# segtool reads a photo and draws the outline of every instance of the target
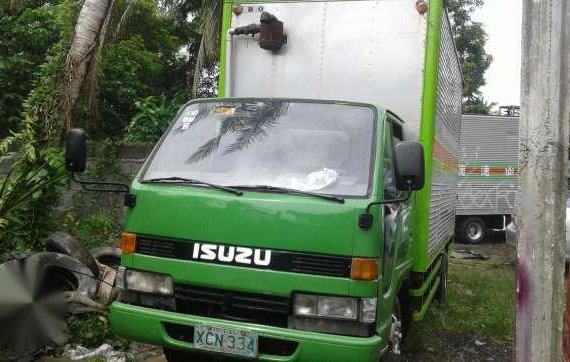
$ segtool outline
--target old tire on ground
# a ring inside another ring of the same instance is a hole
[[[99,269],[96,260],[88,250],[84,248],[76,238],[66,232],[58,231],[51,234],[46,241],[46,247],[47,251],[60,253],[70,256],[84,264],[93,274],[95,277],[99,277]]]
[[[441,255],[441,265],[439,274],[440,278],[440,282],[438,288],[436,292],[436,297],[437,301],[443,304],[446,301],[448,293],[448,284],[449,264],[449,260],[447,252]]]
[[[91,272],[84,264],[72,257],[61,253],[36,253],[25,259],[15,260],[0,265],[0,341],[0,360],[9,360],[20,361],[35,360],[35,355],[47,346],[63,346],[69,339],[68,327],[66,321],[67,316],[82,312],[82,307],[69,298],[69,294],[76,293],[88,299],[95,293],[96,285]]]
[[[460,237],[462,241],[468,243],[472,244],[476,244],[480,243],[484,240],[487,230],[486,223],[482,218],[478,217],[469,217],[463,221],[460,225],[459,230]]]
[[[116,269],[120,266],[121,258],[121,249],[114,247],[101,247],[95,248],[90,250],[91,253],[94,259],[100,263],[108,266],[112,268]]]

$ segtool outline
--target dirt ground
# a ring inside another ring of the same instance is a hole
[[[427,340],[421,339],[422,345],[413,345],[414,341],[406,343],[404,354],[397,358],[387,358],[388,361],[500,361],[513,361],[513,341],[500,340],[503,338],[491,338],[481,333],[438,329],[422,326],[422,332],[428,330],[430,335]],[[478,245],[454,244],[454,251],[463,254],[464,251],[470,251],[488,258],[487,260],[479,259],[459,259],[455,258],[450,261],[460,268],[463,264],[467,266],[499,267],[502,273],[511,273],[516,260],[516,248],[505,245],[503,233],[492,233],[484,243]],[[465,319],[471,318],[476,319],[477,315],[465,315]]]
[[[451,362],[474,361],[512,361],[513,347],[511,343],[497,343],[493,340],[472,334],[440,331],[435,331],[432,337],[438,339],[442,344],[436,348],[428,347],[425,351],[417,352],[406,352],[401,356],[397,358],[386,358],[385,361],[410,362],[415,361],[440,362],[447,361]]]

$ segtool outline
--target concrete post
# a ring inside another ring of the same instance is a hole
[[[565,175],[568,153],[568,132],[570,117],[570,91],[569,87],[570,73],[570,0],[523,0],[522,105],[520,128],[520,161],[519,194],[517,204],[517,223],[519,234],[517,273],[516,361],[562,361],[562,320],[565,304],[564,273],[565,233]]]

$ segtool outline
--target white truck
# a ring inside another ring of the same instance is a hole
[[[460,162],[458,176],[458,201],[456,220],[456,239],[468,243],[478,243],[483,241],[489,229],[503,229],[509,222],[514,211],[518,186],[518,159],[519,117],[492,115],[463,115],[460,142]]]

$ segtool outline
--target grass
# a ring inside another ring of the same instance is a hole
[[[513,266],[504,265],[490,265],[486,263],[459,263],[452,261],[450,266],[449,295],[445,305],[434,302],[424,320],[413,324],[410,333],[407,344],[412,350],[439,350],[443,342],[437,334],[464,333],[481,337],[498,344],[509,343],[513,341],[514,326],[514,306],[515,286]]]

